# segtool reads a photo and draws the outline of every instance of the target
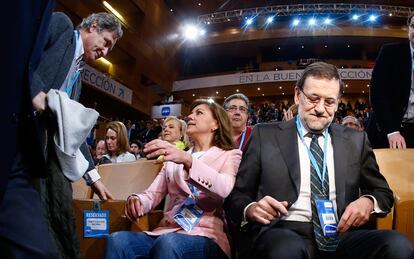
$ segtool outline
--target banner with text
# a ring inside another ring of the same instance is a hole
[[[121,84],[112,79],[101,72],[100,72],[90,66],[86,65],[82,71],[82,81],[116,98],[129,104],[132,104],[132,90]]]
[[[180,91],[203,88],[223,86],[233,85],[277,82],[296,81],[300,78],[303,70],[283,70],[281,71],[270,71],[250,73],[241,73],[225,75],[198,78],[176,81],[173,84],[173,92]],[[371,80],[372,69],[339,69],[340,77],[344,80]]]

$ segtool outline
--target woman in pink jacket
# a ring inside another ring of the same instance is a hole
[[[230,122],[224,109],[214,102],[200,99],[192,104],[191,113],[188,117],[188,124],[187,133],[191,139],[193,146],[189,151],[182,151],[166,141],[154,140],[145,145],[144,151],[149,159],[164,155],[164,166],[154,181],[144,193],[133,194],[128,198],[125,210],[127,217],[134,221],[157,206],[160,201],[168,194],[169,202],[158,228],[150,232],[115,232],[108,239],[104,258],[225,258],[230,257],[230,247],[226,232],[226,227],[224,221],[223,202],[234,186],[236,176],[241,158],[241,151],[234,148]]]

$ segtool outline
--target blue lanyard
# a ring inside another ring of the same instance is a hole
[[[242,147],[245,137],[247,129],[247,128],[243,131],[241,140],[239,146],[240,151],[242,148]]]
[[[323,171],[321,175],[321,173],[314,157],[306,143],[304,139],[304,137],[302,133],[302,124],[299,118],[300,117],[296,117],[296,124],[299,136],[303,144],[306,148],[308,153],[309,158],[315,169],[322,183],[324,181],[326,173],[326,159],[327,151],[328,133],[328,129],[326,128],[324,133],[325,137],[324,142],[324,146],[323,153],[324,151],[323,164]]]
[[[75,74],[73,79],[71,83],[70,84],[68,83],[65,88],[65,92],[70,96],[72,92],[73,87],[75,83],[78,79],[80,75],[80,71],[78,68],[76,72],[75,70]],[[78,41],[79,39],[79,33],[76,29],[74,32],[75,38],[75,53],[76,53]]]

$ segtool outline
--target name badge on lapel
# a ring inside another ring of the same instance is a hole
[[[338,234],[337,231],[337,219],[332,200],[315,200],[317,212],[319,217],[320,223],[324,236],[334,236]]]

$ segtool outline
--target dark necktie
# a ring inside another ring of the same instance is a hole
[[[326,251],[335,251],[338,243],[338,239],[337,236],[324,236],[321,226],[315,203],[315,199],[328,200],[329,198],[329,179],[327,171],[322,182],[319,177],[317,172],[311,162],[311,178],[311,193],[312,221],[314,229],[315,239],[319,250]],[[310,146],[310,150],[315,159],[317,164],[319,168],[319,171],[322,175],[323,169],[323,162],[324,154],[321,148],[318,143],[318,137],[322,135],[312,134],[307,135],[312,138]]]
[[[71,99],[76,100],[78,100],[80,95],[81,87],[78,87],[78,83],[81,79],[81,71],[83,70],[85,63],[83,57],[85,55],[81,54],[75,61],[75,64],[73,69],[74,69],[72,81],[71,82],[67,88],[66,92],[67,92]]]

